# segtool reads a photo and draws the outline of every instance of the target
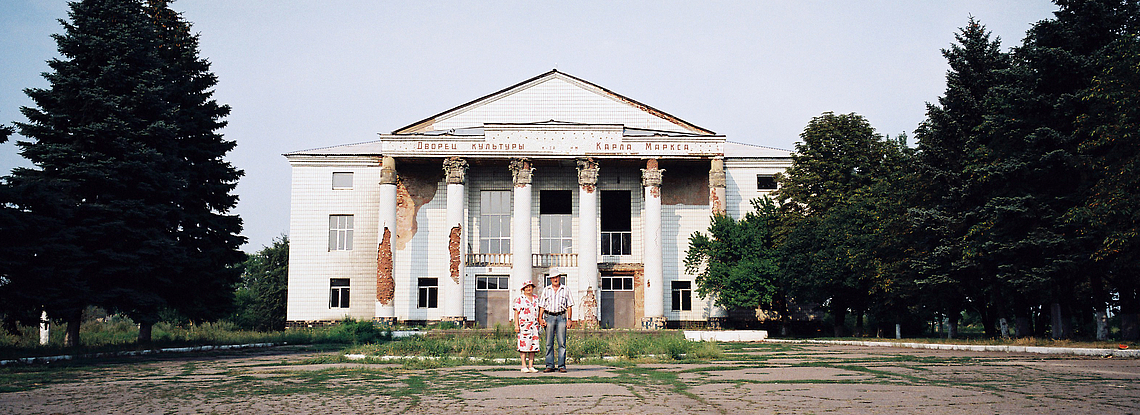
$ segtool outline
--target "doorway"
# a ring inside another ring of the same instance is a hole
[[[493,327],[497,324],[509,325],[511,317],[509,304],[510,300],[509,281],[509,276],[503,275],[478,275],[476,279],[475,302],[475,320],[478,327]]]
[[[612,272],[603,272],[601,276],[600,314],[599,319],[602,328],[635,328],[636,317],[635,312],[634,279],[632,274],[616,274]]]

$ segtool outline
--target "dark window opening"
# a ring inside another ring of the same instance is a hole
[[[540,192],[540,214],[565,214],[567,215],[572,214],[572,192],[568,190],[545,190]]]
[[[600,229],[601,233],[600,248],[602,255],[631,255],[632,247],[632,236],[631,191],[602,191],[600,196],[601,200],[600,219]]]
[[[775,177],[771,175],[757,175],[757,190],[774,190],[778,188],[778,186]]]
[[[629,291],[633,290],[633,277],[601,277],[601,289],[609,291]]]
[[[692,295],[691,286],[691,282],[687,281],[672,281],[672,308],[676,311],[688,311],[692,310],[692,306],[691,299]]]
[[[438,308],[438,278],[419,278],[418,281],[419,294],[418,305],[419,308]]]
[[[350,290],[350,280],[346,278],[334,278],[330,280],[330,298],[329,302],[330,308],[349,308]]]

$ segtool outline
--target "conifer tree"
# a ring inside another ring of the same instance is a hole
[[[143,10],[154,25],[159,44],[157,51],[167,78],[166,99],[175,110],[166,116],[172,132],[169,151],[179,162],[174,166],[179,177],[174,203],[178,209],[177,223],[173,230],[173,236],[182,255],[175,257],[184,262],[177,267],[180,273],[163,291],[168,306],[194,321],[218,319],[228,313],[233,300],[232,286],[240,279],[241,269],[237,266],[247,257],[238,249],[246,238],[239,236],[243,224],[238,216],[229,213],[237,204],[237,196],[232,193],[242,172],[223,159],[224,155],[236,146],[236,142],[225,139],[218,131],[226,125],[222,119],[230,112],[230,106],[218,104],[212,97],[218,79],[210,70],[210,63],[199,56],[199,36],[191,33],[189,24],[163,0],[148,0]]]
[[[911,214],[922,238],[916,243],[919,248],[914,262],[919,276],[917,283],[929,304],[935,304],[951,321],[951,335],[955,332],[959,313],[969,306],[982,315],[987,334],[992,334],[993,325],[990,318],[999,289],[993,276],[996,272],[995,263],[977,255],[989,234],[972,233],[989,198],[987,184],[981,171],[987,160],[989,137],[983,127],[987,115],[993,115],[995,104],[991,99],[995,89],[1004,85],[1011,62],[1009,56],[1001,51],[1000,39],[991,39],[984,26],[972,17],[956,36],[956,44],[942,51],[949,64],[946,91],[936,104],[927,104],[927,119],[916,132],[917,142],[916,168],[920,185]]]
[[[26,90],[36,107],[21,108],[29,122],[16,124],[21,135],[31,140],[17,142],[22,154],[37,167],[14,170],[4,183],[7,202],[17,208],[24,222],[2,229],[23,229],[27,237],[18,240],[4,263],[11,283],[0,292],[6,299],[21,298],[68,322],[68,345],[77,345],[81,311],[90,304],[124,312],[141,323],[140,341],[149,341],[149,329],[162,309],[173,308],[191,315],[222,314],[215,305],[229,306],[230,287],[239,274],[231,265],[240,262],[240,219],[225,214],[237,201],[230,193],[240,173],[221,159],[234,145],[216,134],[229,107],[217,105],[210,96],[217,79],[208,72],[208,62],[197,57],[197,37],[189,34],[188,26],[162,2],[143,3],[138,0],[85,0],[73,3],[63,33],[55,36],[62,58],[49,61],[48,88]]]
[[[1082,137],[1077,131],[1077,119],[1089,110],[1089,102],[1082,98],[1101,69],[1099,64],[1108,47],[1120,38],[1137,37],[1140,8],[1135,0],[1072,1],[1060,0],[1056,18],[1037,23],[1028,33],[1022,46],[1014,51],[1013,82],[998,93],[1002,105],[985,126],[992,138],[987,149],[989,161],[983,171],[992,196],[974,233],[991,235],[987,249],[980,254],[1001,264],[996,275],[1011,291],[1037,294],[1037,303],[1052,313],[1051,332],[1056,338],[1073,336],[1073,316],[1088,322],[1094,309],[1102,309],[1109,299],[1106,291],[1097,287],[1109,272],[1106,264],[1090,261],[1096,249],[1096,239],[1089,228],[1066,217],[1071,210],[1082,203],[1094,181],[1086,159],[1080,152]]]

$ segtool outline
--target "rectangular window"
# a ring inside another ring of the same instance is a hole
[[[601,277],[601,289],[608,291],[633,291],[633,277]]]
[[[352,250],[353,228],[353,215],[329,215],[329,243],[328,247],[329,251],[333,251]]]
[[[480,214],[479,253],[511,253],[511,247],[511,191],[481,191],[480,196]]]
[[[418,304],[418,308],[438,308],[438,278],[418,278],[418,287],[419,293]]]
[[[601,233],[600,248],[602,255],[631,255],[632,236],[631,191],[602,191],[600,196],[601,206],[600,214],[601,218],[600,229]]]
[[[757,174],[757,190],[776,190],[778,186],[774,176],[773,175]]]
[[[332,175],[332,189],[343,190],[349,190],[353,188],[353,172],[333,172]]]
[[[573,236],[572,231],[572,192],[567,190],[540,191],[540,254],[567,254],[572,253]]]
[[[334,278],[330,280],[330,287],[329,308],[349,308],[350,290],[350,280],[346,278]]]
[[[478,276],[476,283],[476,290],[509,290],[509,277],[485,276]]]
[[[692,293],[690,281],[672,281],[672,309],[675,311],[688,311],[692,310],[692,305],[691,301]]]

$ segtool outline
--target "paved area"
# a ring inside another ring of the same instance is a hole
[[[1122,414],[1140,413],[1140,359],[1103,358],[999,353],[879,348],[834,345],[749,343],[724,345],[726,353],[722,360],[693,363],[651,362],[603,362],[572,364],[567,374],[522,374],[512,365],[450,367],[431,362],[369,364],[343,361],[336,353],[304,351],[289,347],[176,356],[150,356],[89,363],[0,369],[0,414],[113,413],[594,413],[734,414],[739,413],[898,413],[958,414],[989,413],[1067,414],[1072,413]]]

